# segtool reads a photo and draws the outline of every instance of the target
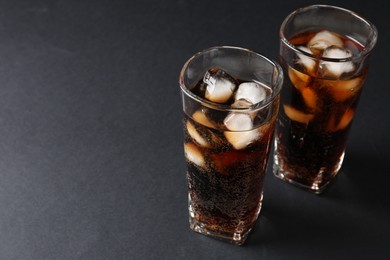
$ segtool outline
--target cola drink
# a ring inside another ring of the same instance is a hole
[[[210,63],[208,68],[203,68],[191,83],[187,82],[186,87],[181,80],[183,102],[184,152],[186,160],[190,224],[192,230],[235,244],[242,245],[256,222],[262,205],[264,179],[274,134],[274,128],[279,106],[279,93],[281,86],[281,68],[260,56],[254,55],[249,65],[257,64],[259,66],[266,61],[269,67],[268,72],[262,77],[246,76],[254,73],[237,72],[237,66],[220,68],[226,63],[214,65]],[[213,59],[224,58],[226,62],[232,64],[231,59],[245,58],[248,50],[235,47],[216,47],[205,51],[202,55],[212,54]],[[215,52],[220,53],[221,57],[216,56]],[[267,81],[274,79],[277,75],[277,81]],[[246,68],[240,65],[239,69]],[[199,59],[199,55],[194,58]]]
[[[221,231],[222,234],[237,233],[245,234],[253,226],[261,207],[263,183],[270,147],[271,140],[273,136],[276,112],[258,126],[239,132],[230,131],[224,126],[223,118],[213,117],[210,112],[200,110],[191,116],[184,114],[184,120],[185,152],[187,156],[187,174],[189,189],[190,208],[192,216],[195,220]],[[194,88],[201,88],[201,83]]]
[[[281,64],[288,76],[284,87],[288,89],[282,93],[282,106],[280,119],[278,123],[278,127],[276,146],[277,155],[276,160],[278,167],[282,169],[278,174],[283,174],[283,178],[314,189],[318,189],[331,181],[340,168],[343,157],[348,135],[357,106],[363,83],[367,72],[367,67],[357,74],[352,71],[352,78],[347,71],[337,78],[325,76],[330,73],[324,65],[321,69],[320,63],[314,64],[313,68],[307,69],[304,64],[298,63],[294,66],[288,64],[285,60],[281,59]],[[359,43],[341,36],[337,36],[351,53],[357,53],[364,48]],[[307,32],[291,38],[290,43],[305,45],[313,38],[316,32]]]
[[[324,15],[328,23],[333,19],[329,12],[340,19],[341,14],[347,15],[346,20],[352,14],[347,10],[336,7],[313,5],[298,11],[288,17],[282,27],[281,32],[289,35],[281,41],[280,58],[280,63],[285,73],[285,80],[281,97],[281,107],[276,129],[274,164],[274,174],[281,179],[316,193],[321,193],[334,178],[340,170],[344,156],[351,125],[357,110],[357,106],[368,71],[367,57],[375,42],[375,38],[371,41],[373,34],[365,41],[355,38],[353,34],[347,35],[323,27],[307,30],[300,28],[294,28],[295,24],[291,21],[305,17],[302,13],[308,12],[307,16],[311,17],[311,11],[318,16]],[[360,33],[369,34],[365,31]]]

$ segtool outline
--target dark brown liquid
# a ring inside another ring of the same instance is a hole
[[[190,200],[190,208],[196,221],[215,231],[226,233],[238,233],[243,234],[251,228],[256,220],[261,206],[264,176],[266,169],[277,112],[276,111],[265,121],[248,131],[258,133],[258,137],[244,147],[236,150],[225,136],[227,131],[223,124],[224,116],[204,109],[200,111],[208,118],[207,122],[212,122],[213,126],[203,124],[193,119],[195,116],[184,113],[184,124],[185,148],[200,157],[200,162],[195,163],[187,158],[187,175]],[[203,82],[199,83],[193,90],[196,95],[203,97]],[[256,121],[262,119],[261,112],[252,120]],[[194,128],[201,138],[195,138]],[[225,103],[230,104],[231,100]]]
[[[261,139],[257,140],[244,149],[236,150],[226,142],[207,148],[196,144],[185,130],[185,143],[193,143],[205,158],[205,167],[200,167],[189,161],[187,163],[188,170],[187,175],[191,201],[198,220],[220,230],[235,232],[242,222],[240,231],[245,232],[253,223],[256,218],[260,205],[264,177],[272,132],[271,128],[265,130]],[[210,131],[223,141],[224,137],[220,131],[208,128],[199,124],[186,115],[185,118],[192,123],[201,131]]]
[[[310,70],[301,64],[288,62],[282,58],[280,61],[286,76],[281,98],[282,104],[278,121],[276,146],[277,162],[279,169],[288,180],[313,189],[319,189],[331,181],[341,166],[348,135],[356,109],[361,90],[367,71],[362,69],[358,74],[355,70],[334,77],[328,76],[317,62]],[[290,42],[297,45],[305,45],[313,37],[314,31],[293,37]],[[340,36],[345,48],[349,49],[353,54],[359,51],[364,47],[353,41]]]

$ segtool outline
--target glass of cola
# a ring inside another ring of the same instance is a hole
[[[230,46],[218,46],[201,51],[190,58],[182,68],[179,78],[183,108],[184,150],[187,172],[189,220],[191,230],[234,244],[242,245],[257,221],[262,203],[264,178],[271,149],[275,124],[279,107],[279,96],[283,80],[283,73],[281,67],[273,61],[251,50]]]
[[[277,123],[275,135],[274,173],[278,178],[318,194],[322,192],[335,177],[341,168],[346,148],[347,140],[356,111],[363,84],[367,76],[370,55],[377,41],[377,29],[371,22],[354,12],[340,7],[325,5],[310,5],[296,10],[287,16],[280,27],[280,63],[284,71],[285,78],[283,89],[281,93],[281,107]]]

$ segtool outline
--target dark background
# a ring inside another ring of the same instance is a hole
[[[181,67],[193,53],[215,45],[234,45],[251,49],[277,60],[279,46],[278,31],[283,18],[296,8],[315,2],[275,0],[269,1],[185,1],[67,1],[63,0],[15,1],[0,1],[0,259],[264,259],[390,259],[390,205],[389,201],[390,167],[389,69],[387,64],[389,60],[390,22],[388,10],[382,2],[349,0],[320,2],[337,5],[356,11],[371,20],[378,27],[379,39],[371,59],[371,66],[352,129],[342,170],[333,184],[319,197],[277,180],[269,170],[266,177],[263,208],[257,225],[244,247],[230,245],[190,231],[188,221],[186,182],[182,140],[181,104],[178,77]]]

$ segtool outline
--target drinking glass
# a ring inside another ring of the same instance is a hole
[[[207,49],[195,54],[184,65],[179,76],[183,109],[184,143],[184,150],[187,172],[189,221],[191,230],[238,245],[243,244],[258,218],[262,203],[264,178],[270,153],[276,119],[279,107],[279,95],[283,80],[282,69],[277,63],[251,50],[232,46],[218,46]]]
[[[281,93],[281,107],[275,132],[274,175],[283,180],[318,194],[322,192],[335,177],[341,168],[347,143],[348,136],[357,108],[358,103],[368,71],[370,55],[377,41],[377,29],[371,22],[353,11],[335,6],[325,5],[310,5],[296,10],[287,16],[280,27],[280,63],[284,71],[285,78],[283,89]]]

